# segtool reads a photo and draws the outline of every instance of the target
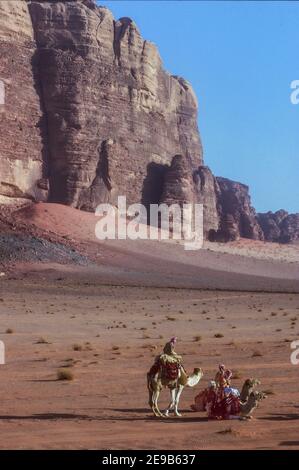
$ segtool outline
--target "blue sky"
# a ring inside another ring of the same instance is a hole
[[[135,20],[144,38],[157,44],[166,69],[173,74],[180,75],[191,81],[199,100],[199,127],[203,141],[205,162],[217,176],[227,177],[249,185],[253,203],[258,211],[276,210],[283,208],[291,212],[299,212],[299,105],[292,105],[290,99],[290,83],[294,80],[299,80],[299,3],[281,1],[273,2],[187,1],[158,0],[134,1],[103,0],[97,3],[109,7],[117,19],[127,15]]]

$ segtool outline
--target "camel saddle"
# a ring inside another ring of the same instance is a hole
[[[183,370],[182,365],[178,359],[168,355],[162,354],[157,359],[151,368],[149,372],[149,376],[155,376],[159,371],[161,374],[161,378],[170,381],[174,381],[178,379],[180,370],[184,371]]]

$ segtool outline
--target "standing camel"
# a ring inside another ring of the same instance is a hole
[[[155,375],[147,374],[147,383],[149,394],[149,404],[155,416],[169,416],[169,412],[173,410],[176,416],[181,416],[178,410],[178,406],[181,394],[185,386],[193,387],[193,386],[197,385],[203,376],[203,372],[201,368],[194,368],[193,374],[187,376],[183,367],[181,365],[178,370],[177,377],[173,379],[167,377],[163,372],[163,368],[161,368]],[[169,405],[164,414],[159,410],[158,403],[159,396],[163,388],[164,387],[170,389],[171,399]]]

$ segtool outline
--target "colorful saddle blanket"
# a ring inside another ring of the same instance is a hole
[[[158,358],[154,364],[151,368],[149,372],[150,377],[151,376],[155,376],[158,372],[161,372],[161,377],[167,380],[176,380],[179,376],[180,364],[177,362],[169,362]]]

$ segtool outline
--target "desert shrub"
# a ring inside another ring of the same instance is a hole
[[[70,381],[74,379],[74,377],[73,373],[69,370],[63,369],[59,369],[57,372],[57,380],[64,381]]]

